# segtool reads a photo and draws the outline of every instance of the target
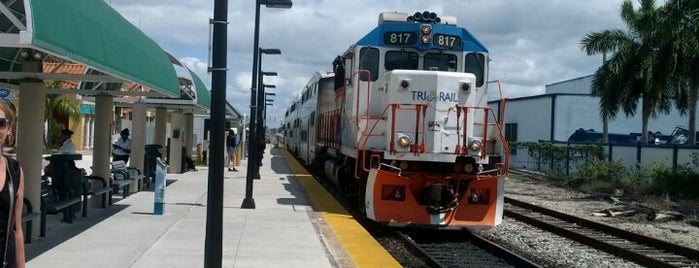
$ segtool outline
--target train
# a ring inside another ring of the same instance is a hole
[[[287,108],[280,129],[284,146],[315,173],[326,177],[343,193],[357,197],[366,218],[389,226],[440,228],[463,228],[473,226],[494,226],[502,222],[503,213],[504,185],[508,173],[509,151],[500,118],[504,118],[505,100],[500,92],[501,107],[496,110],[487,105],[488,88],[489,50],[466,29],[458,26],[456,18],[451,16],[437,16],[435,12],[423,11],[410,15],[400,12],[384,12],[379,14],[378,25],[332,61],[332,71],[317,71]]]

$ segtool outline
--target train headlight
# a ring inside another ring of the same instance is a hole
[[[404,170],[408,169],[409,165],[410,164],[406,161],[402,161],[400,162],[399,163],[399,168],[403,170]]]
[[[469,195],[469,203],[473,204],[477,204],[481,202],[481,199],[479,195],[476,191],[471,191],[471,193]]]
[[[481,140],[474,139],[474,140],[469,141],[468,146],[471,151],[478,151],[482,148],[482,144]]]
[[[459,85],[460,90],[466,93],[468,93],[470,90],[472,86],[470,81],[465,81],[467,82],[460,82],[460,87]]]
[[[410,86],[410,79],[403,79],[402,81],[401,79],[400,85],[401,89],[408,89]]]
[[[421,42],[424,44],[428,44],[431,40],[430,36],[428,35],[423,35],[421,38]]]
[[[398,144],[399,146],[404,148],[409,146],[411,143],[410,137],[406,136],[401,136],[398,140]]]
[[[469,163],[468,163],[464,165],[464,172],[467,173],[472,173],[474,168],[473,164]]]
[[[431,25],[427,24],[423,24],[422,26],[421,24],[421,33],[424,35],[429,35],[431,32]]]

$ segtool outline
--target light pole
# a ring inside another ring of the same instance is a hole
[[[264,123],[264,127],[266,127],[266,123],[267,117],[266,118],[267,112],[267,106],[273,106],[274,99],[266,99],[266,102],[263,113]],[[265,92],[265,97],[271,97],[276,96],[276,93],[269,93]]]
[[[263,113],[265,105],[264,106],[265,92],[265,87],[263,81],[264,76],[275,76],[279,75],[275,72],[265,72],[260,70],[259,84],[259,89],[257,97],[257,114],[257,126],[255,140],[257,146],[255,150],[255,158],[250,157],[250,159],[255,159],[253,179],[260,179],[261,177],[259,172],[262,164],[261,161],[263,157],[264,151],[266,146],[265,139],[265,134]]]
[[[222,263],[223,193],[223,177],[224,133],[224,124],[212,124],[211,133],[211,158],[209,162],[207,206],[204,267],[209,268],[220,268]],[[214,7],[214,18],[209,22],[213,24],[212,41],[212,65],[210,70],[212,74],[211,95],[211,122],[225,122],[225,116],[227,53],[227,19],[228,9],[227,0],[215,0]],[[257,32],[255,38],[257,39]]]
[[[257,126],[256,121],[256,106],[257,78],[259,68],[258,63],[260,53],[258,53],[259,45],[259,20],[260,6],[264,5],[269,8],[292,8],[292,0],[256,0],[255,9],[255,23],[254,27],[253,54],[253,58],[251,87],[250,110],[250,140],[248,141],[249,147],[248,149],[249,153],[253,152],[256,148],[252,139],[255,137],[255,130]],[[241,208],[250,209],[255,209],[255,204],[252,196],[255,161],[250,161],[250,153],[248,161],[246,179],[246,193]],[[220,2],[225,0],[216,0]]]

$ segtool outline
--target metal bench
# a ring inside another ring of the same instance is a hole
[[[109,186],[107,182],[104,178],[97,176],[89,175],[91,176],[84,176],[83,187],[83,199],[82,216],[85,217],[87,216],[87,201],[89,196],[95,197],[100,196],[101,200],[101,208],[106,208],[107,206],[112,204],[112,198],[111,194],[113,189]]]
[[[34,219],[40,218],[41,214],[37,212],[34,212],[34,208],[30,201],[25,197],[23,201],[24,203],[24,210],[22,214],[22,224],[24,224],[24,228],[25,240],[24,238],[25,243],[31,243],[32,229],[32,223]]]
[[[45,236],[46,220],[46,214],[62,212],[63,214],[63,221],[67,223],[72,223],[73,221],[74,213],[73,206],[80,203],[81,199],[79,195],[73,193],[72,189],[64,189],[68,191],[61,194],[49,184],[47,178],[42,178],[41,197],[41,207],[40,212],[41,221],[40,236]]]
[[[113,189],[113,193],[117,193],[121,187],[123,191],[122,194],[123,197],[127,197],[130,193],[130,185],[136,181],[137,186],[137,190],[141,190],[142,181],[145,177],[138,168],[131,167],[127,167],[124,161],[115,161],[111,163],[112,167],[110,171],[112,175],[111,177],[111,181]]]

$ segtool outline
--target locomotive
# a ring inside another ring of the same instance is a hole
[[[380,13],[378,25],[334,60],[332,71],[316,72],[286,111],[282,128],[284,145],[315,172],[325,176],[344,192],[353,193],[360,199],[367,219],[394,226],[446,228],[461,228],[469,226],[494,226],[502,222],[504,185],[508,171],[509,151],[499,119],[504,117],[504,98],[498,111],[493,110],[487,104],[488,50],[469,31],[456,25],[456,17],[438,17],[435,13],[426,11],[409,14],[397,12]]]

